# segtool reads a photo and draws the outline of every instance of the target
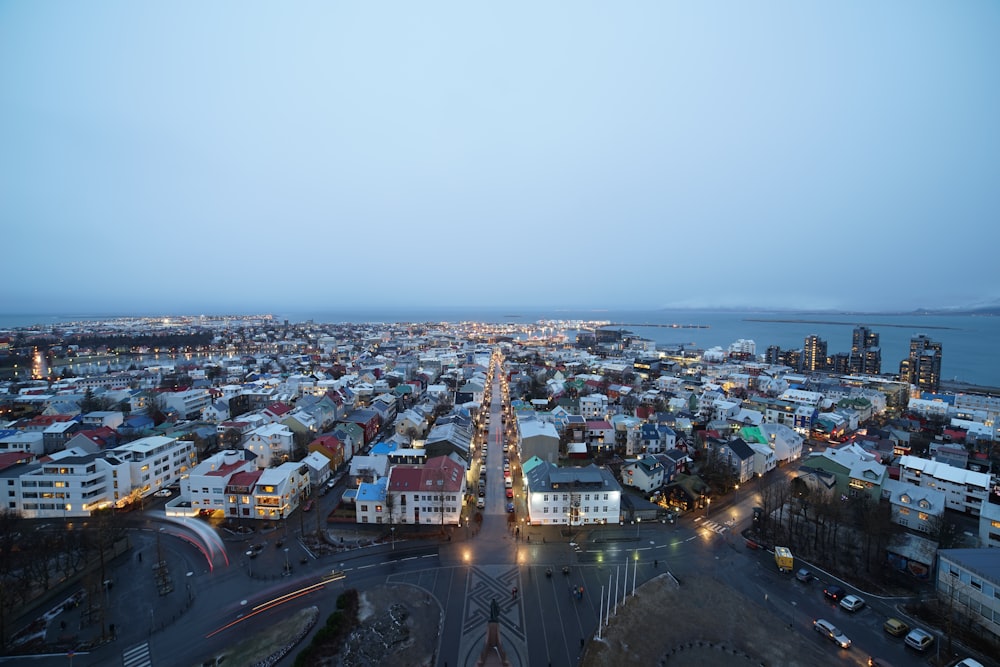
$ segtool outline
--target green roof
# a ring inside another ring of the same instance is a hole
[[[746,426],[740,429],[740,436],[744,441],[751,442],[755,442],[761,444],[768,444],[767,438],[760,431],[759,427],[753,426]]]

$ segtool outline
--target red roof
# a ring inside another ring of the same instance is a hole
[[[224,463],[214,470],[205,474],[208,476],[214,476],[227,477],[231,475],[245,464],[245,461],[240,460],[236,462],[228,464]]]
[[[30,462],[34,457],[33,453],[20,451],[0,452],[0,470],[1,470],[20,464]]]
[[[464,470],[463,466],[446,456],[431,458],[423,467],[423,488],[430,489],[435,487],[439,490],[456,492],[462,489]]]
[[[26,426],[49,426],[55,423],[66,422],[73,419],[72,415],[38,415],[27,422]]]
[[[251,472],[242,472],[233,474],[228,483],[226,488],[233,487],[240,487],[251,488],[255,486],[263,471],[255,471]]]
[[[283,416],[284,415],[291,411],[291,407],[279,401],[272,404],[267,407],[265,411],[277,417]]]
[[[313,440],[309,445],[310,449],[314,445],[330,451],[343,453],[344,445],[337,437],[330,435],[324,435]]]
[[[605,420],[598,420],[594,421],[587,421],[586,425],[588,429],[611,429],[613,428],[610,423]]]

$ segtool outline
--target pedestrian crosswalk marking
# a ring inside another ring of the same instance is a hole
[[[143,642],[122,652],[122,659],[123,667],[152,667],[152,663],[150,655],[148,642]]]
[[[728,531],[728,526],[722,525],[714,521],[707,520],[702,526],[707,528],[721,535]]]

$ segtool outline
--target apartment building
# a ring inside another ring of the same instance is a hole
[[[567,524],[572,525],[619,524],[621,520],[620,500],[622,488],[608,469],[594,465],[583,467],[560,467],[538,458],[524,464],[523,470],[526,490],[529,522],[533,525]]]
[[[945,492],[945,508],[976,516],[980,515],[983,503],[987,499],[990,488],[990,474],[970,471],[940,462],[909,455],[901,456],[899,463],[901,481],[920,486],[932,488]]]

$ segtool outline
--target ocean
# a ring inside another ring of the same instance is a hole
[[[883,373],[897,373],[899,362],[908,355],[910,337],[922,333],[942,344],[942,379],[984,386],[1000,386],[1000,357],[989,346],[1000,341],[1000,316],[829,313],[825,312],[681,310],[620,311],[614,310],[543,310],[447,309],[413,308],[274,313],[276,321],[305,322],[436,322],[479,321],[529,324],[543,320],[600,320],[620,324],[634,333],[662,345],[677,345],[705,349],[717,346],[725,348],[738,339],[754,339],[758,354],[763,354],[771,344],[785,349],[802,348],[805,337],[814,334],[827,341],[829,354],[850,351],[853,326],[866,325],[880,336]],[[105,318],[76,316],[2,315],[0,319],[0,329],[41,324],[45,325]]]

